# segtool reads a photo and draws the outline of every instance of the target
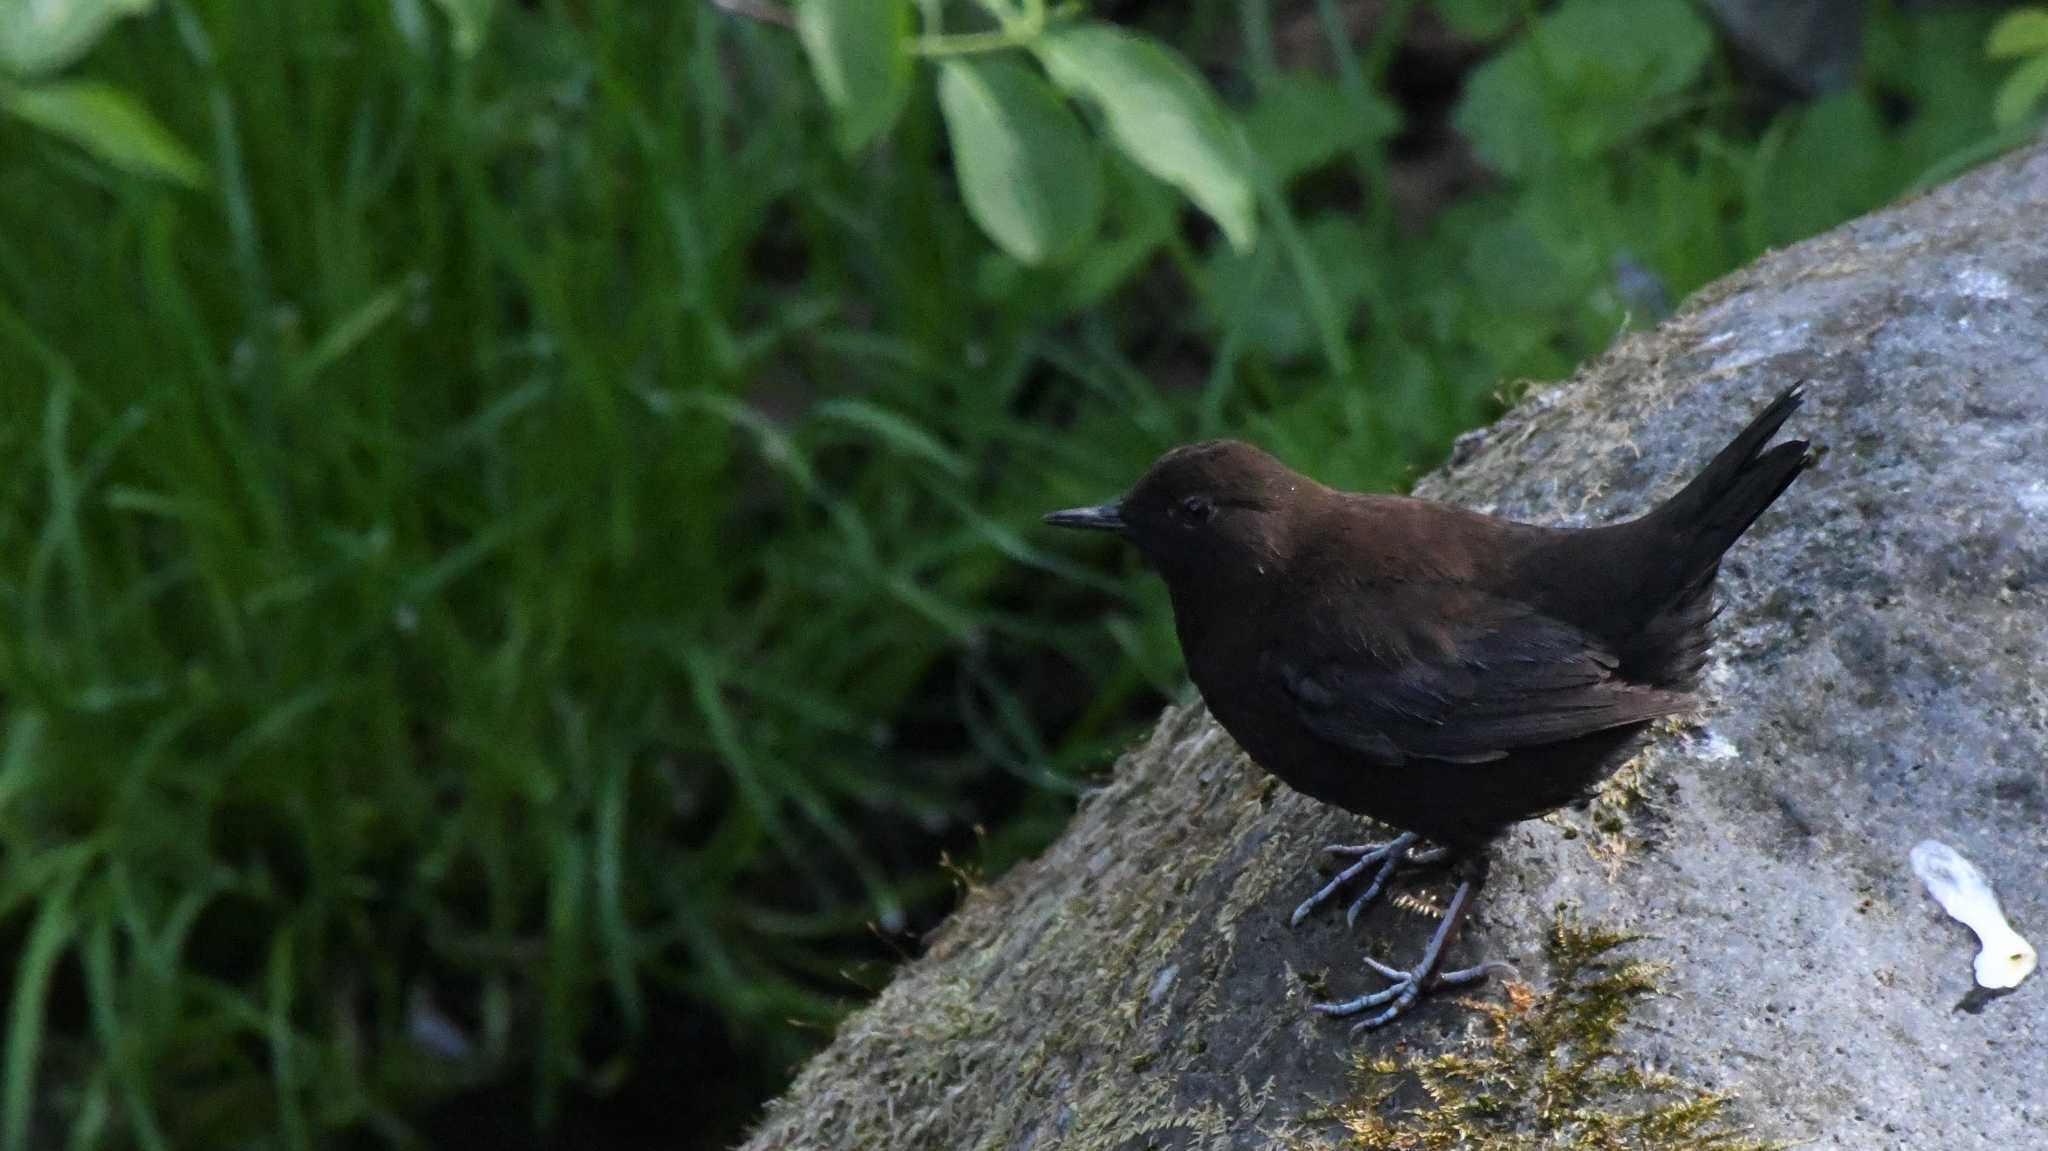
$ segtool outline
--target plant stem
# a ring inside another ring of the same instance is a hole
[[[907,44],[907,51],[914,56],[933,58],[990,53],[1024,46],[1040,30],[1034,29],[1027,33],[1005,29],[985,32],[950,34],[914,38]]]
[[[710,0],[714,6],[729,13],[760,22],[772,24],[786,28],[794,28],[795,18],[790,6],[770,0]]]

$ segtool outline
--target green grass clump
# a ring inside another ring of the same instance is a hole
[[[287,1146],[623,1140],[632,1131],[718,1147],[947,905],[943,853],[991,873],[1050,839],[1076,790],[1180,677],[1160,590],[1045,544],[1038,512],[1113,494],[1170,443],[1225,432],[1258,440],[1335,485],[1398,488],[1499,407],[1504,380],[1555,378],[1672,299],[1761,251],[1881,202],[1984,133],[1995,72],[1981,66],[1982,18],[1958,12],[1874,19],[1869,81],[1819,104],[1776,112],[1745,93],[1687,5],[1660,5],[1667,47],[1617,69],[1505,19],[1481,43],[1503,63],[1444,124],[1401,126],[1391,81],[1413,3],[1359,48],[1322,4],[1323,61],[1282,69],[1267,6],[1200,4],[1183,42],[1263,142],[1260,244],[1232,253],[1142,171],[1104,153],[1102,223],[1067,259],[1027,268],[994,251],[959,204],[927,69],[885,142],[849,156],[789,31],[701,4],[176,1],[115,26],[71,77],[124,88],[204,163],[190,187],[127,176],[22,120],[0,120],[0,1114],[0,1146]],[[1402,137],[1506,118],[1521,151],[1481,152],[1498,171],[1419,223],[1397,211],[1393,173]],[[453,33],[443,10],[489,17]]]
[[[1555,1151],[1763,1151],[1784,1145],[1757,1141],[1729,1123],[1728,1096],[1649,1068],[1623,1050],[1621,1036],[1637,1002],[1656,992],[1658,967],[1616,954],[1636,936],[1584,924],[1561,909],[1547,948],[1552,984],[1541,992],[1512,983],[1506,1002],[1474,1001],[1468,1005],[1486,1019],[1485,1032],[1456,1047],[1428,1057],[1382,1057],[1361,1065],[1358,1098],[1333,1115],[1347,1133],[1338,1145],[1346,1151]]]
[[[832,149],[793,43],[695,4],[506,11],[487,52],[466,60],[433,37],[417,45],[375,4],[220,4],[172,9],[118,31],[95,56],[212,161],[208,196],[116,178],[33,136],[0,178],[0,749],[0,974],[13,996],[6,1081],[15,1141],[31,1117],[96,1123],[146,1145],[223,1146],[262,1136],[300,1146],[343,1131],[413,1141],[437,1105],[483,1092],[509,1132],[543,1131],[637,1083],[650,1096],[686,1079],[681,1127],[730,1125],[880,973],[870,920],[901,930],[946,895],[931,860],[995,811],[994,865],[1040,841],[1143,679],[1128,669],[1072,690],[1073,665],[1118,666],[1099,613],[1033,617],[1019,597],[1053,583],[1052,605],[1106,597],[1110,582],[1041,550],[1020,531],[1052,468],[1082,457],[1040,444],[1032,425],[1083,399],[1078,381],[1031,400],[1032,337],[975,289],[966,222],[931,203],[929,125],[904,127],[916,164],[859,164]],[[1156,443],[1105,419],[1087,487],[1108,483]],[[1105,354],[1079,352],[1073,370],[1101,379]],[[1051,705],[1066,717],[1051,735],[1030,720]]]

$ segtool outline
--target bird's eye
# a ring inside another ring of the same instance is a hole
[[[1181,510],[1184,519],[1190,524],[1204,524],[1213,517],[1215,508],[1211,500],[1202,496],[1190,496],[1182,501]]]

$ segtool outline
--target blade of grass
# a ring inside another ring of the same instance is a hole
[[[103,911],[95,916],[83,950],[89,999],[95,1028],[102,1050],[106,1053],[122,1098],[125,1116],[138,1145],[145,1151],[166,1151],[167,1146],[150,1100],[147,1081],[135,1061],[135,1019],[124,1022],[118,1003],[118,980],[114,950],[115,918]]]
[[[5,713],[5,742],[0,747],[0,822],[14,814],[10,809],[19,797],[26,795],[35,783],[35,768],[43,748],[43,738],[48,721],[44,713],[22,701],[10,701]],[[7,909],[0,904],[0,914]]]
[[[725,701],[718,659],[697,646],[680,646],[669,649],[688,679],[692,698],[709,738],[747,810],[775,844],[791,859],[807,859],[782,819],[779,800],[756,764]]]
[[[331,368],[351,354],[398,314],[412,290],[410,279],[402,279],[379,290],[354,310],[341,318],[292,365],[287,394],[309,387]]]
[[[403,585],[402,600],[412,603],[422,603],[432,600],[443,590],[504,550],[549,527],[566,508],[566,498],[554,495],[503,518],[495,520],[464,542],[406,580]]]
[[[812,416],[815,420],[837,423],[868,433],[877,441],[906,456],[930,464],[957,480],[967,478],[970,472],[968,464],[929,432],[912,421],[879,405],[856,398],[825,400],[813,409]]]
[[[268,1042],[275,1095],[286,1143],[294,1151],[306,1151],[310,1146],[310,1138],[301,1098],[301,1086],[296,1047],[299,1041],[292,1019],[296,979],[294,965],[297,930],[287,926],[277,934],[271,946],[267,968],[268,1008],[263,1014],[263,1029]]]
[[[548,872],[547,955],[542,970],[541,1039],[535,1052],[537,1088],[536,1123],[544,1133],[553,1127],[558,1117],[565,1077],[576,1067],[577,1009],[583,961],[589,950],[584,934],[583,892],[587,881],[586,854],[581,838],[565,830],[555,833]]]
[[[226,747],[223,753],[223,763],[239,764],[256,752],[276,745],[283,741],[302,720],[334,704],[342,697],[344,685],[340,681],[330,679],[302,688],[265,711]]]
[[[1270,171],[1239,134],[1239,143],[1258,198],[1270,221],[1301,289],[1325,360],[1333,374],[1342,377],[1350,375],[1353,363],[1349,343],[1346,318],[1342,316],[1316,255],[1303,237],[1283,190],[1277,185]]]
[[[624,753],[607,756],[604,778],[600,783],[596,816],[594,878],[598,900],[599,926],[605,941],[604,952],[614,993],[630,1034],[637,1035],[645,1025],[646,1005],[638,974],[638,962],[641,951],[635,937],[625,895],[629,867],[626,855],[627,805],[632,783],[632,762]]]
[[[1257,304],[1263,295],[1275,263],[1274,248],[1270,245],[1260,245],[1254,256],[1249,276],[1249,288],[1235,297],[1235,305],[1226,319],[1196,414],[1197,435],[1207,438],[1222,435],[1225,406],[1236,385],[1236,370]]]
[[[82,873],[82,864],[66,873],[57,887],[45,893],[19,960],[7,1031],[3,1086],[0,1099],[4,1099],[4,1121],[0,1121],[0,1151],[27,1151],[37,1102],[36,1085],[50,983],[57,965],[79,927],[73,908],[73,895]]]

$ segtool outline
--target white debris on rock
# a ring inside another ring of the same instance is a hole
[[[1977,984],[1988,989],[2009,989],[2017,986],[2036,968],[2037,952],[2009,924],[1989,883],[1978,868],[1948,845],[1928,839],[1912,848],[1909,859],[1914,872],[1949,915],[1967,926],[1978,936],[1981,948],[1973,964]]]

